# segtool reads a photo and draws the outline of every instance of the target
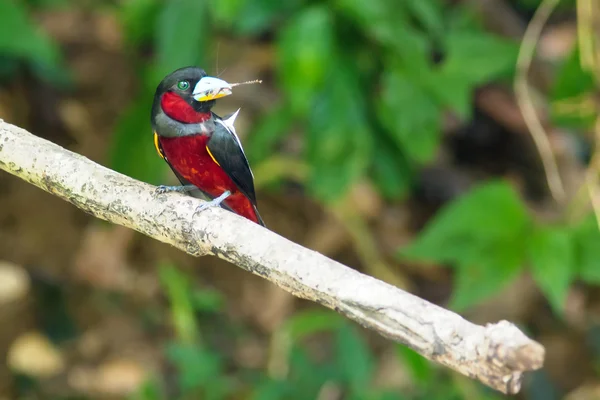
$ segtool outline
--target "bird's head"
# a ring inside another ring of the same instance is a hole
[[[155,94],[152,113],[154,119],[161,111],[173,120],[183,123],[200,123],[210,118],[210,112],[215,103],[215,100],[231,94],[231,85],[221,79],[207,76],[205,71],[197,67],[186,67],[177,70],[165,77],[158,86]]]

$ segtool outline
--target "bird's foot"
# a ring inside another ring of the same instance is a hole
[[[194,190],[196,188],[194,185],[172,186],[163,185],[159,185],[156,189],[155,192],[158,194],[162,194],[170,192],[186,193],[186,192]]]
[[[220,206],[223,201],[228,198],[231,194],[231,192],[227,190],[227,191],[223,192],[220,196],[210,201],[208,201],[197,207],[193,215],[194,216],[198,213],[208,208]]]

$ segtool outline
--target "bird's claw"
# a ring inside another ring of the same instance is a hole
[[[223,201],[232,194],[231,193],[230,191],[226,191],[218,197],[210,201],[208,201],[197,207],[194,213],[194,215],[208,208],[220,206]]]

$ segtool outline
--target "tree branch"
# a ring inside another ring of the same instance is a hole
[[[264,278],[298,297],[314,301],[336,311],[390,339],[406,344],[427,358],[447,366],[505,393],[512,394],[519,392],[523,372],[541,368],[544,357],[544,347],[528,338],[514,325],[506,321],[484,327],[470,323],[458,315],[376,279],[362,274],[301,246],[230,212],[216,208],[207,209],[193,216],[195,208],[201,204],[201,200],[175,193],[156,195],[154,186],[133,179],[99,165],[86,158],[33,135],[0,119],[0,168],[73,204],[82,210],[104,220],[128,227],[163,242],[168,243],[194,256],[215,255]]]

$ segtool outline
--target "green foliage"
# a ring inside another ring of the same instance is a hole
[[[597,116],[597,111],[594,100],[595,87],[593,74],[582,69],[580,61],[580,53],[577,45],[568,57],[564,61],[555,80],[554,79],[551,97],[552,102],[551,115],[554,122],[561,125],[586,129],[592,127]]]
[[[130,0],[123,3],[122,7],[118,11],[121,22],[125,32],[125,37],[130,45],[136,45],[145,44],[151,40],[154,35],[155,28],[157,24],[161,8],[161,2],[158,0]]]
[[[492,80],[503,77],[514,69],[518,52],[518,46],[516,42],[512,42],[484,32],[477,32],[466,30],[451,30],[445,40],[447,56],[439,69],[429,82],[432,94],[444,105],[452,109],[465,119],[471,116],[471,94],[476,87]]]
[[[596,285],[600,284],[600,232],[596,218],[592,214],[573,229],[573,239],[576,251],[575,264],[577,267],[578,277],[584,281]]]
[[[16,0],[2,0],[0,4],[0,57],[5,58],[9,62],[2,61],[3,65],[12,65],[12,68],[0,68],[0,78],[10,76],[16,72],[17,63],[12,63],[8,60],[25,61],[41,79],[45,79],[57,84],[65,84],[67,80],[67,74],[63,68],[59,48],[46,34],[33,24],[23,3]]]
[[[213,351],[206,350],[195,345],[174,343],[167,347],[167,356],[169,360],[175,364],[178,370],[178,384],[183,394],[202,393],[202,398],[213,400],[226,399],[228,393],[232,391],[231,383],[224,374],[224,365],[219,355]]]
[[[516,277],[528,263],[533,277],[557,314],[562,314],[567,295],[571,285],[577,278],[595,285],[600,282],[600,232],[595,218],[591,216],[575,226],[561,225],[534,225],[525,208],[511,188],[505,183],[491,182],[474,189],[446,206],[432,219],[419,236],[411,245],[401,250],[401,255],[408,258],[449,264],[455,268],[455,280],[451,305],[457,309],[463,309],[491,296]]]
[[[276,146],[285,135],[288,128],[291,125],[293,118],[290,108],[285,105],[279,105],[270,110],[253,128],[251,135],[252,139],[245,147],[245,151],[251,163],[257,163],[266,160],[269,156],[275,152]]]
[[[432,380],[434,371],[430,362],[420,355],[411,349],[403,345],[397,345],[396,349],[399,360],[407,369],[411,375],[415,384],[421,387],[425,387]]]
[[[456,270],[456,280],[452,303],[455,308],[462,309],[494,294],[514,278],[522,268],[526,249],[523,239],[529,232],[531,225],[531,220],[525,208],[512,188],[504,182],[490,182],[472,190],[443,208],[426,227],[413,244],[402,250],[402,255],[411,258],[452,264]]]
[[[349,387],[350,392],[356,396],[363,395],[368,391],[375,367],[375,361],[371,353],[364,340],[360,337],[355,329],[347,325],[343,325],[336,333],[338,370],[340,371],[342,381]]]
[[[153,136],[150,120],[150,110],[152,106],[153,91],[149,88],[142,90],[143,95],[139,96],[125,111],[117,123],[114,139],[111,144],[110,163],[112,168],[122,173],[137,179],[151,183],[160,184],[167,168],[166,164],[158,155],[153,143]]]
[[[309,336],[322,332],[330,331],[343,325],[343,320],[339,315],[323,309],[310,309],[302,312],[298,312],[286,321],[277,334],[287,337],[292,343],[296,343]]]
[[[380,140],[375,142],[375,146],[378,156],[373,159],[371,170],[371,175],[374,182],[384,197],[390,199],[394,199],[402,197],[409,189],[412,182],[410,165],[404,154],[394,149],[390,139],[384,138],[380,138]]]
[[[157,80],[179,68],[192,65],[202,65],[207,61],[203,55],[207,52],[208,24],[206,2],[194,0],[173,0],[166,2],[158,18],[155,32],[156,68]]]
[[[556,312],[561,313],[563,309],[570,284],[574,280],[576,271],[575,258],[575,250],[571,232],[561,227],[544,227],[536,228],[529,239],[528,247],[528,251],[534,278],[550,302]]]
[[[165,288],[171,304],[172,323],[179,339],[184,343],[195,343],[199,338],[199,334],[195,319],[193,301],[191,295],[191,288],[189,280],[178,269],[171,265],[161,265],[159,271],[159,276],[162,284]]]
[[[429,93],[415,82],[408,72],[399,68],[389,72],[383,77],[381,103],[378,108],[379,117],[397,146],[402,149],[416,162],[425,162],[430,160],[434,154],[439,141],[441,121],[441,107]],[[400,112],[396,110],[406,110],[409,112]]]

